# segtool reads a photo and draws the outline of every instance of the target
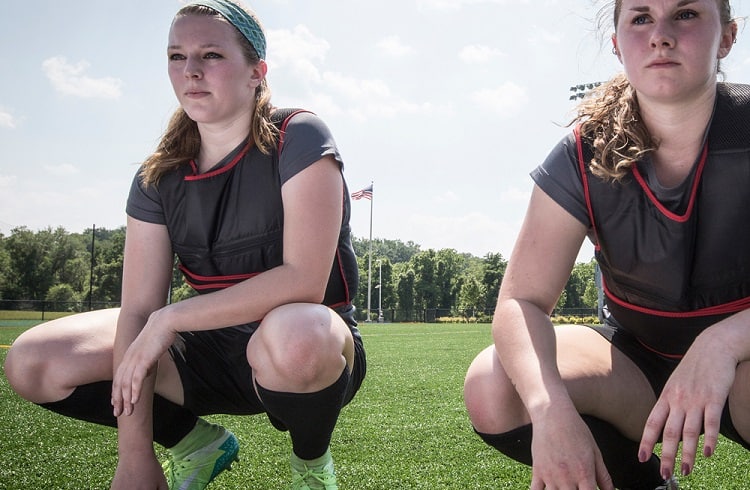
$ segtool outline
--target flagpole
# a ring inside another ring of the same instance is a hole
[[[372,273],[372,225],[374,193],[372,191],[372,196],[370,200],[370,212],[369,235],[369,242],[368,265],[368,283],[367,306],[367,322],[371,322],[371,307]],[[371,181],[370,189],[374,192],[374,183],[375,182]]]

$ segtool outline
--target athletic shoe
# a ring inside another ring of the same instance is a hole
[[[662,485],[658,486],[655,490],[679,490],[678,482],[677,481],[674,477],[669,478],[671,479],[665,481]]]
[[[211,424],[199,419],[193,430],[174,447],[169,450],[170,458],[163,466],[170,490],[202,490],[224,470],[231,470],[231,462],[238,461],[239,443],[234,435],[219,425]]]
[[[291,457],[292,475],[293,476],[291,490],[338,490],[332,457],[329,448],[324,455],[314,460],[302,460],[293,453]]]

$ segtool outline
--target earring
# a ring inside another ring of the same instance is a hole
[[[613,46],[612,50],[612,54],[617,55],[618,55],[618,51],[617,51],[616,47]]]

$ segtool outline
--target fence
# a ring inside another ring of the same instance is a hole
[[[63,312],[76,313],[115,307],[119,307],[119,302],[110,302],[96,301],[89,303],[88,301],[68,302],[62,302],[38,300],[4,300],[0,299],[0,310],[7,310],[11,311],[24,312],[24,317],[30,319],[36,319],[45,320],[45,314],[49,312]],[[38,318],[33,318],[36,313],[40,314]]]
[[[400,309],[370,309],[369,322],[376,323],[436,323],[443,319],[460,322],[490,322],[495,309],[481,309],[462,310],[446,308],[408,309]],[[107,302],[97,301],[90,303],[86,301],[72,302],[57,302],[37,300],[0,300],[0,310],[22,311],[39,313],[41,321],[45,319],[45,312],[67,312],[74,313],[115,307],[119,307],[119,302]],[[597,317],[597,308],[566,308],[554,310],[554,315],[583,317],[592,316]],[[356,316],[359,322],[368,322],[367,309],[358,309]]]

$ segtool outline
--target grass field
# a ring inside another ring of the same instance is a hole
[[[430,489],[518,489],[529,488],[530,470],[509,460],[482,442],[473,432],[464,410],[461,391],[466,368],[477,352],[490,343],[489,325],[366,324],[362,327],[368,358],[368,375],[360,394],[343,411],[333,438],[332,446],[341,490]],[[113,430],[60,417],[22,400],[10,390],[4,375],[0,377],[0,489],[106,489],[116,465],[116,444]],[[231,472],[223,474],[212,484],[211,489],[288,489],[288,461],[290,446],[287,435],[274,430],[264,417],[213,416],[209,420],[221,423],[235,432],[241,443],[240,461]],[[738,490],[750,488],[750,470],[747,453],[737,445],[722,439],[715,456],[709,459],[699,458],[693,476],[681,479],[681,489]],[[9,345],[29,325],[7,326],[10,321],[0,319],[0,345]],[[4,361],[7,349],[0,347],[0,362]]]

